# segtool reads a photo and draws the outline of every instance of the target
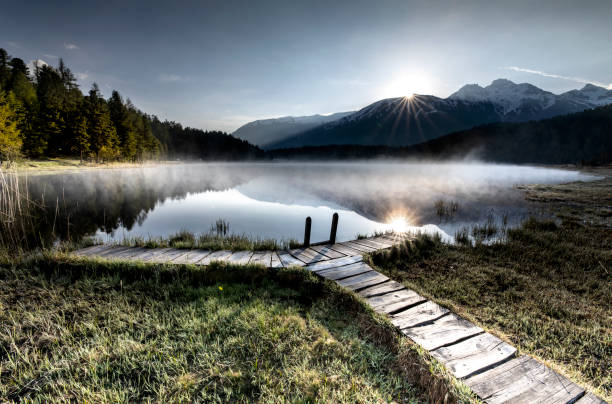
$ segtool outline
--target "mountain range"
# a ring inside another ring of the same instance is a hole
[[[445,99],[429,95],[418,95],[380,100],[354,112],[346,112],[325,116],[317,115],[309,117],[288,117],[251,122],[238,129],[233,135],[267,149],[330,145],[366,145],[409,146],[429,141],[450,133],[465,130],[480,125],[498,122],[521,122],[544,119],[586,110],[612,103],[612,91],[589,83],[579,90],[573,90],[557,95],[527,83],[517,84],[505,79],[497,79],[485,87],[474,84],[466,85]]]

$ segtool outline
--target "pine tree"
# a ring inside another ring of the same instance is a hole
[[[137,149],[137,134],[130,116],[130,112],[124,103],[120,95],[117,91],[113,91],[112,95],[108,102],[111,118],[116,129],[120,144],[121,153],[124,158],[132,161],[136,159],[138,150]]]
[[[88,157],[90,152],[90,138],[89,134],[87,130],[87,121],[84,116],[80,115],[73,120],[72,124],[72,128],[74,143],[72,147],[72,151],[79,153],[81,163],[83,161],[84,157]]]
[[[91,150],[95,155],[98,162],[102,160],[106,161],[114,159],[120,155],[119,144],[115,127],[113,125],[110,116],[110,112],[104,99],[101,97],[99,89],[96,83],[94,83],[88,97],[89,104],[88,123],[88,132],[90,136]]]
[[[4,160],[11,160],[19,156],[22,144],[21,134],[17,126],[17,117],[10,105],[5,94],[0,90],[0,162]]]

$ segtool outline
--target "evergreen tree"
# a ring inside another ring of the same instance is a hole
[[[113,126],[108,106],[105,101],[101,96],[98,86],[94,83],[88,97],[89,106],[88,117],[88,131],[90,138],[91,149],[95,156],[97,161],[106,161],[114,159],[120,155],[119,144],[115,127]]]
[[[81,163],[84,159],[84,157],[89,157],[90,151],[90,138],[89,134],[87,130],[87,120],[84,115],[80,115],[72,121],[72,130],[74,138],[74,143],[72,147],[72,150],[78,153],[80,158]]]
[[[17,126],[17,118],[5,94],[0,90],[0,161],[13,159],[19,156],[22,143],[21,134]]]
[[[137,145],[137,134],[130,116],[130,112],[124,103],[120,95],[117,91],[113,91],[111,97],[108,102],[111,118],[116,129],[120,144],[121,153],[124,158],[132,161],[136,159],[138,154]]]

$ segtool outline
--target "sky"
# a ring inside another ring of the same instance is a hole
[[[0,45],[12,55],[28,61],[41,59],[55,67],[60,56],[77,76],[81,89],[86,93],[95,81],[107,97],[114,88],[143,111],[196,128],[232,131],[251,120],[292,115],[326,114],[359,109],[379,99],[416,93],[446,97],[468,82],[486,85],[498,77],[532,84],[555,93],[583,87],[586,82],[612,88],[612,0],[468,1],[330,0],[166,1],[22,1],[0,0]]]

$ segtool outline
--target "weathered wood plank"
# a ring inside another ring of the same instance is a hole
[[[138,261],[149,262],[149,261],[157,256],[162,255],[167,251],[172,250],[169,248],[162,248],[160,249],[154,248],[152,249],[144,249],[146,250],[136,255],[132,257],[131,256],[131,260]]]
[[[227,258],[232,255],[232,251],[224,250],[218,250],[220,251],[215,251],[211,253],[205,257],[201,260],[199,262],[200,265],[209,265],[211,262],[216,261],[227,261]]]
[[[374,240],[368,239],[357,239],[359,240],[354,240],[350,242],[354,244],[359,244],[368,247],[370,247],[376,250],[385,249],[389,247],[389,245],[373,241]]]
[[[251,264],[255,264],[262,265],[268,269],[271,265],[272,253],[270,252],[254,252],[250,259],[249,263]]]
[[[297,266],[303,267],[305,264],[288,253],[284,252],[285,253],[278,253],[278,256],[281,262],[284,267]]]
[[[520,404],[538,403],[553,404],[569,403],[573,402],[584,393],[583,389],[566,378],[552,370],[543,364],[528,356],[524,355],[499,365],[485,372],[469,378],[465,382],[477,394],[488,403],[505,403],[510,402]]]
[[[367,272],[372,271],[372,268],[366,264],[362,262],[358,262],[356,263],[347,265],[339,267],[322,270],[315,272],[319,275],[328,279],[334,280],[338,280],[356,275]]]
[[[112,257],[123,252],[132,248],[134,247],[122,246],[115,246],[112,248],[98,253],[94,256],[106,259],[112,259]]]
[[[581,398],[576,401],[575,404],[607,404],[604,400],[592,393],[587,393]]]
[[[364,251],[358,250],[351,248],[344,244],[340,243],[332,244],[330,248],[334,250],[344,254],[348,256],[360,255],[364,255]]]
[[[389,281],[378,285],[369,287],[358,292],[360,296],[367,298],[386,294],[388,293],[405,289],[403,285],[395,281]]]
[[[417,305],[417,304],[425,302],[427,299],[411,290],[404,289],[378,296],[371,297],[367,299],[368,303],[373,307],[375,311],[388,314]]]
[[[117,252],[111,255],[106,256],[107,259],[120,260],[127,260],[142,253],[146,251],[148,249],[141,247],[132,247],[125,250]]]
[[[249,263],[249,261],[254,252],[251,251],[236,251],[225,260],[232,264],[243,265]]]
[[[187,254],[189,250],[183,249],[177,249],[171,248],[162,254],[155,256],[147,262],[166,263],[167,263],[183,255]]]
[[[403,329],[402,332],[416,343],[429,351],[437,349],[444,346],[452,344],[483,332],[483,329],[466,320],[452,313],[437,320],[435,320],[432,324]]]
[[[311,271],[318,271],[338,267],[355,263],[363,261],[363,257],[360,255],[357,256],[349,256],[341,258],[334,259],[330,259],[325,261],[314,263],[306,266],[305,268]]]
[[[294,249],[288,251],[293,257],[301,261],[306,264],[327,260],[330,258],[310,248],[301,248],[299,249]]]
[[[321,245],[317,246],[311,246],[310,248],[332,259],[341,258],[347,255],[345,254],[331,249],[330,245]]]
[[[366,240],[382,245],[386,246],[386,248],[391,247],[394,243],[394,242],[383,237],[379,236],[374,236],[376,237],[367,238]]]
[[[382,283],[390,279],[389,278],[373,270],[365,273],[336,281],[340,286],[346,287],[355,291],[371,286]]]
[[[101,252],[107,250],[114,248],[114,247],[115,246],[102,244],[103,245],[96,245],[81,249],[73,252],[74,255],[81,256],[91,256]]]
[[[483,371],[512,357],[516,353],[516,349],[498,338],[488,333],[484,333],[470,338],[456,344],[440,348],[430,352],[434,357],[440,361],[458,378],[464,378],[469,377],[478,372]]]
[[[190,250],[186,250],[189,251],[184,255],[178,257],[170,261],[175,264],[196,264],[211,253],[211,251],[207,250],[195,249]]]
[[[391,321],[395,326],[401,329],[422,325],[436,320],[449,313],[449,310],[431,301],[427,301],[423,303],[400,312],[392,316]]]
[[[354,249],[362,252],[363,253],[368,253],[379,250],[378,249],[378,248],[373,247],[364,245],[362,244],[356,243],[353,241],[349,241],[341,244],[352,249]]]
[[[281,261],[277,252],[272,252],[271,257],[271,262],[270,267],[273,268],[281,268],[283,267],[283,263]]]

